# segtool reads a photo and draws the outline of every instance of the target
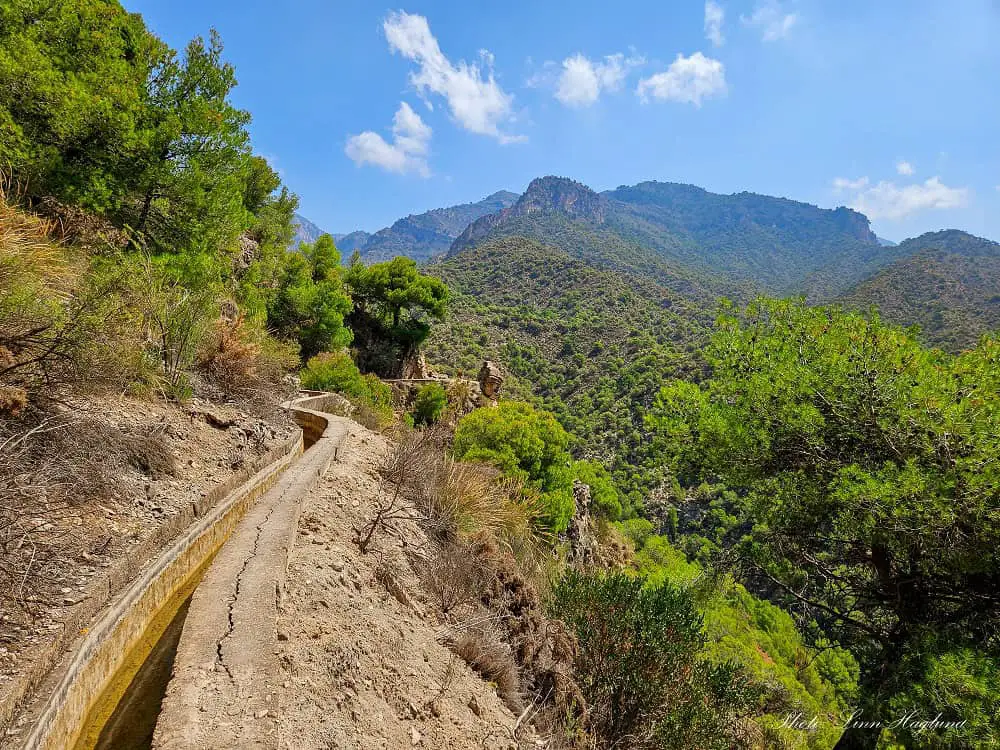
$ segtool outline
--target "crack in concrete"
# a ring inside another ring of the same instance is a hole
[[[235,679],[225,659],[224,652],[224,642],[231,636],[235,629],[234,610],[240,595],[242,578],[251,560],[256,557],[263,530],[271,516],[282,500],[283,495],[270,507],[261,523],[256,526],[256,535],[253,546],[250,552],[245,558],[240,570],[235,577],[234,591],[227,607],[227,614],[228,626],[226,631],[218,640],[216,645],[217,663],[220,664],[231,680]]]

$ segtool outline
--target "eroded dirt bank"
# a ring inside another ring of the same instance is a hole
[[[127,585],[128,581],[107,578],[123,559],[151,545],[181,512],[189,514],[191,506],[293,434],[293,425],[281,419],[266,421],[235,409],[195,399],[185,405],[117,398],[79,400],[52,417],[50,439],[60,442],[39,461],[37,476],[51,479],[45,468],[78,473],[75,485],[52,481],[25,495],[30,501],[14,525],[5,526],[0,563],[18,573],[19,586],[0,593],[0,718],[19,712],[65,648],[81,633],[72,624],[115,593],[108,588]],[[27,713],[15,724],[0,728],[0,746],[18,743],[23,735]]]
[[[370,553],[362,555],[353,540],[355,526],[362,526],[373,508],[379,489],[378,469],[389,448],[386,439],[352,422],[349,435],[340,457],[304,502],[289,566],[283,610],[279,613],[277,649],[281,667],[281,680],[276,697],[276,746],[288,750],[375,750],[417,747],[463,750],[513,748],[535,745],[532,738],[515,741],[513,732],[517,720],[492,687],[441,643],[446,628],[421,590],[409,563],[412,554],[419,555],[427,540],[415,523],[399,523],[400,534],[380,538]]]

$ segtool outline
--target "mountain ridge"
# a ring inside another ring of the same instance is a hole
[[[722,196],[693,185],[648,181],[599,193],[578,182],[564,177],[548,176],[534,179],[513,206],[475,220],[453,243],[448,253],[454,253],[488,239],[519,234],[553,244],[579,256],[615,267],[617,259],[611,258],[598,246],[581,248],[580,244],[560,243],[558,236],[566,221],[600,237],[601,242],[610,240],[646,251],[645,264],[664,263],[703,273],[725,276],[735,283],[751,282],[763,291],[782,294],[803,292],[816,299],[829,298],[870,271],[896,258],[895,249],[882,247],[864,215],[849,208],[824,209],[807,203],[746,192]],[[641,271],[639,265],[622,270]]]
[[[509,191],[499,190],[478,201],[434,209],[418,214],[411,214],[396,221],[390,226],[371,233],[360,230],[349,233],[332,235],[342,253],[347,254],[357,251],[365,262],[377,262],[387,260],[398,255],[405,255],[419,262],[424,262],[447,251],[457,236],[471,223],[483,215],[499,211],[512,204],[519,196]],[[296,245],[300,242],[313,242],[324,232],[306,218],[296,214]]]
[[[851,309],[866,310],[874,308],[887,320],[898,325],[920,327],[919,337],[926,343],[952,352],[972,347],[982,335],[1000,329],[1000,243],[975,236],[960,230],[949,229],[925,234],[905,240],[898,246],[906,255],[849,289],[838,301]]]

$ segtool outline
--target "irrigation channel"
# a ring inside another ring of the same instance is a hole
[[[323,410],[328,395],[311,393],[286,405],[303,431],[270,455],[254,476],[248,477],[212,507],[194,513],[196,520],[186,528],[113,600],[53,674],[46,692],[39,696],[31,731],[20,747],[24,750],[145,750],[153,748],[154,735],[195,591],[232,535],[239,535],[255,504],[269,501],[271,490],[282,489],[285,497],[292,493],[297,504],[335,457],[346,430],[331,436],[330,418]]]

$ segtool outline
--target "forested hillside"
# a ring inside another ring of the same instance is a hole
[[[487,238],[521,235],[549,242],[577,256],[622,270],[662,277],[682,274],[724,279],[732,291],[748,285],[773,293],[804,293],[816,299],[828,298],[897,256],[894,249],[881,247],[863,215],[846,208],[827,210],[785,199],[746,193],[727,196],[713,194],[695,186],[648,182],[598,194],[582,184],[564,178],[548,177],[535,179],[513,207],[477,220],[456,240],[452,251],[477,244]]]
[[[887,320],[902,326],[919,326],[921,340],[932,346],[939,346],[951,352],[973,347],[981,336],[1000,330],[1000,244],[954,230],[926,234],[903,242],[898,249],[907,256],[893,263],[844,294],[841,300],[849,307],[862,310],[874,307]]]
[[[509,237],[456,253],[426,270],[447,282],[453,294],[448,319],[434,329],[425,349],[431,365],[447,370],[474,371],[485,357],[500,361],[511,374],[510,394],[534,400],[556,415],[578,441],[574,452],[582,457],[598,459],[608,465],[633,503],[641,505],[642,491],[651,489],[662,477],[655,457],[648,453],[643,417],[666,373],[694,375],[700,371],[698,352],[713,317],[714,300],[705,292],[687,297],[652,282],[590,265],[560,250],[529,240]]]

